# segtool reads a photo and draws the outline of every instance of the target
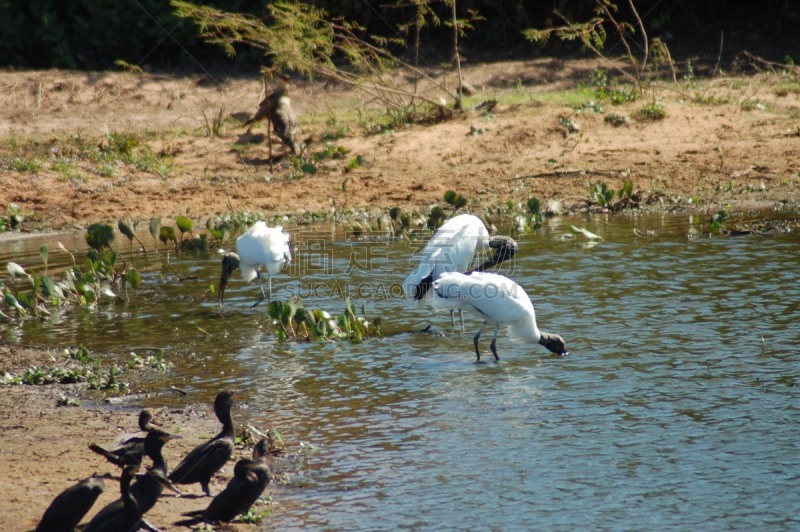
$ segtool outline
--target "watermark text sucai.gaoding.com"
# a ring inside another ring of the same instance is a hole
[[[294,280],[274,286],[286,297],[293,297],[301,299],[324,299],[342,300],[346,298],[364,300],[407,300],[407,295],[401,283],[397,282],[388,283],[367,281],[359,282],[354,282],[347,280]],[[465,287],[454,285],[445,285],[438,288],[440,297],[455,300],[496,300],[513,299],[521,288],[516,285],[502,288],[495,285],[477,285],[473,284]]]
[[[452,243],[439,247],[433,252],[424,250],[425,240],[409,245],[407,257],[403,260],[390,259],[389,247],[397,244],[384,241],[347,239],[345,246],[334,246],[328,238],[310,232],[292,236],[292,261],[285,270],[291,275],[300,277],[307,275],[350,275],[360,273],[406,276],[420,263],[436,264],[438,271],[457,271],[456,264],[460,262],[457,257],[461,248],[465,245]],[[474,256],[471,261],[473,266],[483,263],[492,253],[476,245]],[[513,257],[492,270],[507,275],[513,273],[515,263]]]
[[[355,300],[405,300],[405,291],[400,283],[363,282],[357,283],[346,281],[305,281],[299,280],[288,282],[279,287],[282,293],[289,297],[295,297],[301,299],[328,299],[341,300],[348,298]]]

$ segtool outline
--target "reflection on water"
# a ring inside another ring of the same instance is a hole
[[[268,331],[264,305],[251,310],[258,287],[232,280],[224,311],[202,294],[220,278],[218,255],[186,255],[173,260],[130,258],[144,274],[145,286],[130,305],[104,306],[98,310],[60,309],[50,320],[2,329],[6,342],[59,345],[83,343],[95,352],[163,348],[175,367],[146,384],[158,390],[166,382],[191,390],[193,401],[210,401],[222,386],[242,390],[239,416],[258,426],[276,425],[292,447],[311,442],[318,450],[282,467],[297,469],[291,485],[272,488],[279,506],[266,525],[270,528],[365,529],[430,528],[475,529],[648,529],[799,528],[800,504],[797,346],[800,342],[800,238],[795,232],[771,237],[687,238],[692,222],[685,216],[654,216],[551,220],[543,232],[519,237],[520,249],[509,273],[533,295],[541,328],[564,335],[572,355],[562,360],[536,345],[528,349],[499,339],[500,363],[475,364],[471,338],[480,322],[467,318],[467,332],[450,331],[448,315],[432,317],[444,336],[410,333],[431,322],[431,314],[396,299],[392,288],[411,268],[407,243],[329,241],[329,232],[302,234],[314,246],[300,247],[291,271],[272,280],[278,298],[301,292],[307,305],[338,312],[343,302],[331,298],[347,292],[366,302],[367,313],[384,318],[385,339],[356,345],[281,342]],[[0,262],[12,259],[36,269],[39,243],[4,246]],[[564,237],[567,223],[579,224],[605,237],[600,245],[587,246],[585,240]],[[649,238],[635,238],[633,229],[656,232]]]

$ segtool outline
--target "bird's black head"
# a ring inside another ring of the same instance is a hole
[[[267,438],[262,438],[255,446],[252,453],[252,458],[257,461],[268,455],[269,450],[269,443]]]
[[[171,440],[180,438],[180,435],[174,435],[159,429],[152,428],[148,433],[144,441],[145,452],[154,462],[160,454],[164,444]]]
[[[143,431],[148,431],[150,427],[149,425],[151,420],[152,420],[153,416],[152,412],[148,409],[142,409],[139,415],[138,422],[139,429]]]
[[[229,390],[224,390],[226,391],[219,392],[215,400],[214,405],[214,409],[216,413],[230,412],[233,405],[233,398],[234,392]]]
[[[542,332],[539,342],[542,345],[552,352],[562,356],[567,356],[568,353],[564,339],[561,336],[554,334]]]
[[[220,306],[222,307],[225,288],[232,272],[239,268],[240,262],[240,258],[236,253],[230,252],[224,255],[222,259],[222,266],[221,277],[218,290],[219,294],[218,298]]]

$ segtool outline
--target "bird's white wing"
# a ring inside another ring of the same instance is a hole
[[[423,279],[430,275],[435,279],[447,272],[463,272],[467,270],[474,254],[476,249],[488,240],[488,231],[481,220],[474,215],[463,214],[454,217],[447,221],[439,228],[419,254],[419,263],[408,277],[403,282],[407,295],[414,293],[413,287],[417,286]]]
[[[441,306],[447,308],[460,308],[474,313],[493,323],[509,325],[522,321],[529,321],[534,315],[533,304],[521,286],[507,277],[491,273],[477,272],[468,275],[454,272],[443,274],[433,285],[437,302]]]
[[[243,278],[247,281],[253,280],[256,276],[256,271],[259,267],[263,267],[272,275],[278,273],[283,265],[291,261],[291,253],[289,245],[289,235],[283,232],[282,227],[269,228],[265,223],[258,221],[251,228],[237,239],[236,247],[240,260],[240,268]]]

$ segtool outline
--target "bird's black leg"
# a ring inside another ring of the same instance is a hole
[[[201,481],[201,486],[203,491],[206,495],[210,497],[213,496],[209,485],[209,481]]]
[[[483,324],[474,338],[474,345],[478,363],[480,361],[479,340],[483,330],[486,325],[486,321],[485,320]]]
[[[499,325],[496,325],[495,330],[494,336],[490,344],[490,347],[496,361],[499,361],[499,357],[497,353],[496,346],[496,340],[498,333],[499,329]]]
[[[255,303],[253,304],[252,308],[254,308],[260,304],[260,303],[264,302],[266,298],[262,281],[262,277],[261,276],[260,271],[257,270],[257,278],[258,278],[261,291],[260,299]]]

